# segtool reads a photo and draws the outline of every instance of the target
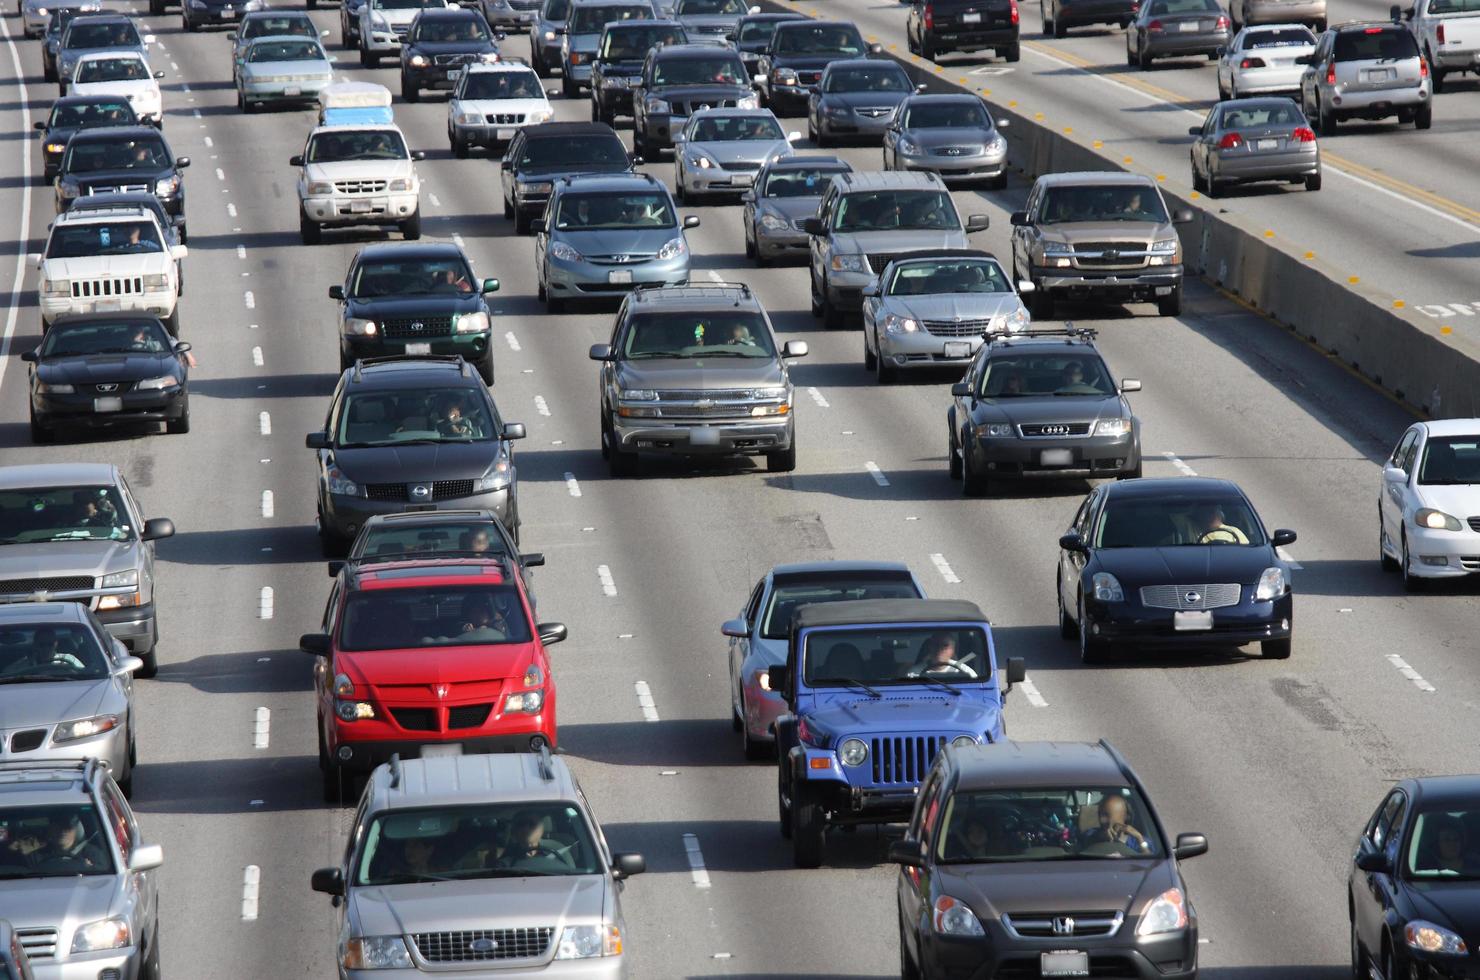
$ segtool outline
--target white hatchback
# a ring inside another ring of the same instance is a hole
[[[171,243],[153,210],[140,206],[120,206],[59,214],[50,231],[45,252],[31,256],[41,273],[40,298],[43,328],[62,315],[101,312],[149,312],[161,318],[172,336],[178,336],[179,261],[187,255],[187,246]]]
[[[153,71],[144,57],[135,51],[101,51],[83,55],[77,62],[69,86],[69,94],[79,96],[114,96],[127,98],[140,121],[162,126],[162,98],[158,80],[164,77],[164,71]]]
[[[1425,579],[1460,577],[1480,572],[1480,418],[1420,421],[1407,429],[1384,466],[1379,493],[1380,557],[1384,570],[1400,570],[1408,591],[1421,590]]]
[[[553,118],[553,110],[536,72],[526,64],[510,63],[469,65],[458,81],[448,105],[447,129],[450,147],[456,157],[466,157],[471,147],[480,146],[492,149],[506,145],[522,126],[543,123]]]

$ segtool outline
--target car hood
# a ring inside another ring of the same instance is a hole
[[[848,694],[846,700],[822,701],[818,707],[805,710],[808,727],[840,737],[852,734],[866,735],[881,732],[934,732],[979,734],[996,729],[1000,707],[985,698],[996,692],[985,692],[979,687],[969,687],[957,696],[923,685],[902,689],[898,687],[878,688],[884,696],[877,699]]]
[[[1074,242],[1079,241],[1109,241],[1144,246],[1152,241],[1175,236],[1172,226],[1152,221],[1129,221],[1097,221],[1063,222],[1039,226],[1045,240]]]
[[[175,355],[171,353],[96,354],[50,358],[37,365],[38,378],[47,383],[92,384],[103,382],[129,382],[158,377],[170,373]]]
[[[1419,484],[1417,488],[1421,504],[1456,517],[1463,523],[1469,515],[1477,513],[1476,499],[1480,496],[1480,485],[1445,485]]]
[[[827,106],[846,106],[853,109],[875,107],[896,107],[912,93],[907,91],[902,92],[890,91],[860,91],[858,92],[837,92],[821,93],[822,103]]]
[[[940,866],[940,890],[967,901],[982,919],[997,919],[1004,914],[1118,911],[1130,914],[1132,903],[1138,895],[1154,896],[1178,885],[1165,859],[1106,859],[1089,861],[1044,861]]]
[[[7,728],[20,728],[49,726],[61,721],[89,718],[98,714],[112,688],[111,677],[92,680],[79,680],[38,683],[19,683],[0,685],[0,714]]]
[[[155,98],[159,98],[159,86],[154,78],[81,83],[73,82],[68,93],[79,96],[112,96],[127,97],[132,101],[142,96],[151,95]]]
[[[69,278],[89,278],[103,276],[136,276],[158,272],[168,263],[173,261],[168,251],[163,251],[137,254],[45,259],[45,276],[52,279]]]
[[[1428,920],[1456,931],[1472,951],[1480,941],[1480,890],[1473,881],[1425,881],[1409,879],[1404,883],[1414,905],[1415,917]]]
[[[816,216],[822,198],[818,197],[768,198],[761,201],[759,206],[765,209],[781,215],[791,221]]]
[[[392,698],[398,703],[441,705],[441,700],[434,688],[444,685],[459,685],[459,696],[495,701],[506,683],[517,683],[531,663],[531,645],[526,642],[460,646],[437,646],[426,649],[342,652],[336,653],[336,667],[381,696]]]
[[[450,316],[460,313],[477,311],[481,306],[480,297],[476,293],[467,295],[437,294],[372,298],[350,298],[346,305],[346,314],[354,317],[387,318],[411,316]]]
[[[111,874],[5,880],[0,891],[0,917],[8,920],[15,929],[38,928],[63,928],[57,943],[62,950],[70,949],[71,934],[64,928],[64,924],[80,924],[103,919],[122,911],[123,902],[120,895],[120,878]]]
[[[1012,292],[996,293],[966,293],[884,297],[883,310],[928,320],[979,319],[1010,314],[1021,306],[1018,296]],[[1096,399],[1066,398],[1056,400],[1083,403],[1087,401],[1094,403]]]
[[[624,389],[720,389],[781,386],[787,384],[787,377],[778,360],[770,359],[713,358],[708,359],[702,358],[619,362],[616,369],[617,384]]]
[[[249,62],[241,64],[241,74],[249,76],[304,75],[328,76],[333,73],[328,63],[318,59],[305,59],[307,60],[261,62],[255,63]]]
[[[334,461],[347,478],[358,483],[398,483],[427,482],[435,480],[478,479],[493,465],[499,454],[499,441],[484,441],[355,448],[339,448],[334,451]]]
[[[372,20],[377,17],[386,23],[392,25],[410,24],[420,12],[420,8],[405,8],[391,9],[362,7],[362,12],[368,9]]]
[[[74,540],[62,542],[45,542],[14,544],[0,547],[0,578],[14,577],[18,574],[37,578],[88,575],[98,578],[106,574],[135,568],[138,541]]]
[[[482,54],[495,52],[499,49],[495,44],[488,40],[471,41],[470,40],[433,42],[429,41],[415,41],[409,46],[412,50],[429,55],[468,54]]]
[[[1038,423],[1083,422],[1102,418],[1122,418],[1120,396],[1095,397],[1091,396],[1050,397],[1016,398],[1012,397],[980,399],[976,403],[975,418],[1005,421],[1015,424]]]
[[[726,99],[739,99],[752,95],[752,91],[748,86],[713,83],[709,84],[656,85],[652,87],[649,94],[664,100],[673,100],[689,102],[700,102],[711,100],[716,103]]]
[[[784,139],[777,140],[756,140],[700,142],[688,144],[693,148],[702,152],[722,164],[745,162],[762,164],[774,157],[790,155],[791,151],[790,143]]]
[[[415,933],[478,930],[536,925],[555,927],[574,920],[600,922],[607,913],[605,880],[603,875],[545,876],[358,887],[351,890],[352,913],[360,935],[406,935]]]
[[[934,128],[906,129],[900,134],[923,148],[985,144],[994,139],[996,134],[992,130],[974,127],[959,127],[955,128]]]
[[[968,247],[966,233],[962,230],[893,230],[846,232],[832,232],[834,252],[840,254],[891,254],[926,250],[963,249]]]
[[[502,114],[523,114],[527,116],[533,113],[551,109],[548,99],[452,100],[452,112],[474,113],[483,115]]]
[[[582,231],[562,230],[555,233],[558,239],[566,241],[584,255],[611,255],[616,254],[643,255],[655,253],[670,240],[683,234],[677,226],[663,229],[615,229]]]
[[[1269,546],[1211,545],[1183,545],[1151,548],[1098,548],[1094,556],[1099,570],[1114,574],[1126,591],[1146,585],[1236,583],[1246,586],[1255,585],[1264,569],[1280,563]]]
[[[392,179],[412,176],[413,171],[411,160],[403,158],[380,160],[354,160],[307,164],[304,170],[309,181],[364,180]]]
[[[94,187],[146,184],[152,188],[157,181],[173,176],[175,172],[173,166],[161,168],[124,168],[63,174],[62,179],[83,189]]]

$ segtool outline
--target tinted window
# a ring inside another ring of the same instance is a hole
[[[686,34],[679,28],[668,26],[638,27],[634,26],[607,32],[600,54],[604,60],[638,60],[644,58],[651,48],[659,44],[678,44],[687,41]]]
[[[1222,113],[1220,124],[1223,129],[1230,130],[1271,126],[1292,126],[1305,125],[1306,120],[1294,103],[1286,100],[1278,103],[1256,104],[1235,109],[1225,108]]]
[[[637,19],[651,19],[653,15],[652,10],[646,7],[626,5],[582,5],[574,7],[570,15],[569,32],[573,34],[599,32],[606,23]]]
[[[114,860],[106,836],[108,832],[97,809],[89,803],[85,805],[0,807],[0,878],[67,877],[79,875],[110,875],[114,873]]]
[[[0,685],[104,678],[109,675],[111,663],[92,631],[83,626],[69,623],[53,625],[13,625],[0,627]]]
[[[81,322],[61,322],[53,325],[46,335],[40,349],[42,359],[98,353],[141,353],[162,354],[172,351],[172,341],[159,322],[151,320],[104,322],[90,320]]]
[[[1480,12],[1480,0],[1433,0],[1428,9],[1429,14],[1445,14],[1461,12]]]
[[[706,116],[696,120],[688,138],[697,142],[719,142],[753,140],[776,141],[786,139],[785,135],[776,119],[766,116]]]
[[[1113,186],[1062,186],[1045,188],[1038,221],[1044,224],[1087,221],[1151,221],[1166,223],[1169,219],[1160,197],[1152,188]]]
[[[1297,46],[1313,46],[1316,42],[1315,35],[1305,28],[1290,27],[1264,30],[1249,33],[1244,37],[1244,50],[1258,48]]]
[[[437,586],[361,591],[351,594],[346,604],[340,638],[340,649],[351,651],[447,647],[531,642],[531,630],[522,604],[514,586],[471,585],[467,587]]]
[[[116,169],[157,171],[170,166],[172,161],[163,140],[145,137],[138,139],[71,141],[62,168],[68,172],[82,173]]]
[[[1427,485],[1459,485],[1480,484],[1480,440],[1473,436],[1431,438],[1425,443],[1417,483]]]
[[[427,3],[422,0],[372,0],[372,8],[377,9],[391,9],[396,10],[419,9],[425,7],[442,7],[442,3]]]
[[[840,601],[889,598],[917,598],[920,594],[910,579],[887,580],[876,578],[863,578],[855,580],[841,579],[825,583],[813,582],[777,585],[773,589],[763,616],[761,635],[769,639],[784,639],[790,636],[792,616],[795,610],[802,605]]]
[[[351,295],[357,298],[372,298],[402,295],[471,295],[475,290],[472,272],[460,256],[450,255],[446,257],[409,260],[387,260],[371,259],[360,262],[354,270],[350,289]]]
[[[340,429],[337,440],[340,446],[369,446],[416,442],[458,442],[493,439],[496,433],[486,402],[473,391],[463,388],[428,389],[357,393],[350,396],[340,417]]]
[[[852,232],[887,230],[959,230],[961,226],[957,213],[947,193],[935,191],[903,191],[890,190],[852,193],[842,198],[838,208],[835,230]]]
[[[371,822],[354,870],[354,883],[361,886],[458,879],[600,874],[604,865],[580,809],[567,803],[523,802],[506,804],[392,811],[380,814]]]
[[[315,41],[263,41],[252,45],[248,59],[251,63],[321,60],[325,60],[325,54]]]
[[[1205,13],[1221,14],[1221,9],[1215,0],[1154,0],[1149,9],[1149,14],[1153,16]]]
[[[569,0],[547,0],[544,9],[543,16],[547,19],[555,21],[562,21],[566,19],[568,15],[570,6]]]
[[[145,63],[139,58],[107,58],[87,61],[79,65],[75,81],[79,83],[91,83],[145,79],[151,76]]]
[[[659,228],[673,227],[677,224],[671,201],[666,192],[608,193],[569,193],[561,195],[554,225],[555,229],[576,231],[584,230]]]
[[[1260,545],[1264,543],[1263,531],[1246,501],[1239,497],[1181,497],[1169,493],[1165,498],[1154,499],[1132,496],[1109,500],[1099,516],[1094,543],[1101,548],[1140,547]]]
[[[930,295],[960,293],[993,293],[1010,292],[1012,288],[999,265],[995,261],[973,260],[943,260],[914,262],[898,267],[890,283],[887,294],[893,296]]]
[[[131,23],[73,23],[68,33],[66,47],[76,49],[139,46],[141,42],[136,30]]]
[[[951,683],[976,683],[993,680],[985,632],[978,627],[870,628],[817,631],[808,636],[803,657],[804,678],[813,687],[875,687],[894,684],[914,684],[924,680]]]
[[[753,43],[758,44],[768,42],[774,34],[779,22],[774,20],[748,21],[740,25],[737,40],[742,43]]]
[[[709,84],[742,85],[747,81],[743,63],[734,56],[706,58],[694,57],[664,58],[654,63],[652,85],[692,85]]]
[[[1163,856],[1164,846],[1146,803],[1133,787],[1123,786],[1078,786],[957,792],[947,803],[935,847],[936,860],[942,863],[964,863],[1063,860],[1089,860]]]
[[[135,220],[127,221],[64,225],[55,229],[48,244],[46,258],[64,258],[105,255],[141,254],[162,251],[164,247],[153,222]]]
[[[550,137],[526,140],[517,165],[523,169],[555,168],[577,170],[586,165],[625,166],[628,162],[627,152],[620,140],[613,135],[583,134],[580,138],[564,137]]]
[[[737,16],[746,14],[749,10],[747,0],[681,0],[676,9],[678,16],[733,15]]]
[[[243,40],[261,36],[280,36],[291,35],[309,37],[317,37],[318,33],[311,21],[305,18],[274,17],[249,19],[243,26],[241,33]]]
[[[134,534],[127,512],[116,487],[62,487],[0,491],[0,546],[12,544],[80,540],[133,540]]]
[[[979,103],[961,101],[941,103],[923,103],[906,107],[903,123],[905,128],[949,128],[976,127],[991,128],[991,121]]]
[[[824,87],[825,92],[909,92],[913,87],[904,71],[881,62],[880,67],[847,68],[828,72]]]
[[[320,163],[356,160],[391,160],[406,159],[409,155],[401,134],[394,130],[322,132],[312,136],[304,159],[309,163]]]
[[[1346,31],[1338,33],[1335,38],[1334,57],[1336,61],[1364,61],[1409,59],[1418,57],[1419,53],[1414,38],[1405,28],[1369,28],[1362,31]]]
[[[768,175],[762,196],[780,198],[803,197],[820,197],[826,188],[832,175],[847,172],[844,168],[835,167],[793,168],[773,171]]]
[[[773,46],[777,54],[796,55],[832,55],[847,57],[861,55],[865,49],[864,41],[856,28],[851,25],[815,24],[784,25],[778,28],[773,39]]]
[[[49,125],[54,128],[59,127],[86,128],[90,127],[131,125],[136,123],[137,119],[130,105],[124,101],[89,104],[56,104]]]
[[[1406,862],[1407,877],[1464,880],[1480,878],[1480,809],[1461,806],[1452,808],[1420,811],[1417,815],[1413,833],[1409,840]]]
[[[1088,350],[1072,348],[1065,352],[1008,354],[993,356],[987,362],[981,391],[982,397],[997,398],[1028,396],[1110,396],[1117,390],[1101,359]]]
[[[417,28],[415,40],[435,42],[485,41],[489,36],[483,25],[481,17],[455,18],[438,18],[421,20]]]
[[[370,526],[366,532],[360,554],[368,557],[407,556],[421,557],[432,554],[482,553],[487,554],[508,554],[503,536],[484,522],[454,521],[446,523],[431,524],[423,523],[414,526],[378,524]]]
[[[461,98],[472,100],[532,99],[537,100],[546,98],[538,77],[533,71],[474,72],[466,80]]]
[[[644,313],[632,318],[620,348],[623,356],[631,360],[684,358],[774,358],[775,352],[769,329],[760,313],[744,311],[718,311],[698,313]]]

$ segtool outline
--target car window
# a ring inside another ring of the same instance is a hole
[[[1215,0],[1153,0],[1149,7],[1148,13],[1152,16],[1161,16],[1194,13],[1221,13],[1221,9]]]
[[[514,585],[471,585],[463,587],[429,586],[355,591],[347,598],[338,646],[345,651],[363,651],[529,643],[532,637],[529,621]],[[417,569],[414,574],[425,575],[425,570]],[[473,570],[483,578],[483,569]]]
[[[353,884],[361,886],[485,878],[587,875],[603,873],[604,864],[579,807],[565,802],[522,801],[511,803],[394,810],[377,814],[370,823],[353,869]]]
[[[66,224],[55,228],[48,244],[46,258],[57,258],[154,253],[163,252],[164,246],[153,222],[131,221]]]
[[[424,18],[419,21],[415,34],[414,40],[438,43],[485,41],[490,37],[483,25],[481,17],[439,17],[430,19]]]
[[[1431,0],[1428,9],[1428,13],[1433,14],[1467,13],[1480,12],[1480,0]]]
[[[1248,503],[1238,495],[1186,497],[1170,493],[1160,498],[1125,496],[1110,499],[1100,514],[1093,545],[1100,548],[1259,545],[1265,544],[1264,534]]]
[[[419,523],[413,526],[386,524],[368,525],[358,546],[357,555],[373,558],[468,554],[499,555],[511,554],[505,538],[486,521],[468,521],[464,520],[433,524]]]
[[[1037,218],[1040,224],[1095,221],[1148,221],[1167,223],[1169,219],[1159,194],[1153,188],[1119,185],[1104,186],[1050,186],[1045,189]]]
[[[742,23],[739,28],[737,38],[738,43],[748,43],[759,44],[768,42],[774,34],[779,22],[774,20],[755,20]]]
[[[109,833],[102,815],[91,802],[84,804],[71,804],[48,806],[0,806],[0,879],[110,875],[115,873],[113,854],[105,835]]]
[[[866,48],[857,28],[850,24],[830,24],[806,23],[802,24],[785,24],[778,27],[772,41],[772,49],[778,55],[831,55],[839,57],[850,57],[862,54]]]
[[[747,601],[742,615],[748,625],[753,629],[757,624],[761,602],[765,591],[765,581],[763,578],[753,589],[751,594]]]
[[[948,193],[936,191],[887,191],[861,191],[846,195],[840,202],[833,227],[835,231],[850,232],[893,230],[961,230],[960,220]]]
[[[472,270],[460,256],[451,256],[429,259],[367,259],[359,263],[352,272],[350,295],[360,299],[407,295],[434,295],[467,296],[476,292]]]
[[[761,637],[768,639],[787,639],[790,635],[793,613],[802,605],[865,599],[917,598],[921,595],[911,579],[859,578],[855,579],[841,579],[826,583],[814,582],[778,585],[773,588],[761,620]]]
[[[326,55],[315,41],[281,41],[271,40],[258,42],[252,45],[247,60],[252,63],[298,61],[326,60]]]
[[[527,139],[517,160],[519,169],[532,170],[553,168],[576,171],[585,166],[622,166],[628,163],[627,150],[616,136],[593,136],[588,134],[576,139],[567,137]]]
[[[608,23],[637,19],[652,19],[654,13],[646,6],[620,5],[601,5],[574,5],[569,18],[568,30],[570,34],[588,34],[600,32],[604,25]]]
[[[935,826],[940,813],[942,788],[944,777],[942,768],[938,765],[932,767],[920,789],[919,801],[914,811],[906,835],[925,845],[927,853],[935,837]]]
[[[63,487],[0,490],[0,545],[81,540],[133,540],[136,536],[117,488],[109,486],[71,486]]]
[[[73,23],[68,32],[65,46],[70,49],[81,49],[119,47],[137,47],[142,43],[132,23]]]
[[[914,88],[903,71],[886,63],[881,62],[879,67],[848,68],[829,71],[823,85],[823,91],[829,93],[866,92],[908,92]]]
[[[814,631],[807,636],[803,656],[803,676],[811,687],[873,687],[927,683],[969,684],[995,681],[986,633],[978,626],[932,627],[869,627]]]
[[[680,0],[676,10],[676,16],[735,15],[739,16],[748,12],[747,0]]]
[[[49,123],[49,128],[79,128],[132,125],[137,123],[137,118],[127,101],[120,100],[116,102],[69,104],[60,101],[56,103]]]
[[[409,157],[404,140],[397,130],[348,130],[319,132],[311,136],[305,156],[307,163],[323,163],[362,160],[403,160]]]
[[[654,64],[652,84],[660,86],[717,84],[724,85],[746,85],[746,73],[742,62],[736,57],[685,57],[657,59]]]
[[[139,139],[101,139],[70,142],[63,165],[65,172],[84,173],[108,170],[141,170],[156,171],[170,166],[172,161],[167,148],[162,140],[144,137]]]
[[[908,296],[971,293],[990,293],[1011,292],[1012,288],[1001,268],[996,262],[981,260],[937,260],[912,262],[898,266],[888,285],[887,296]]]
[[[1418,474],[1418,484],[1423,485],[1467,485],[1480,483],[1480,437],[1467,436],[1463,437],[1430,437],[1425,443]]]
[[[678,224],[670,198],[665,191],[641,191],[623,193],[567,193],[560,196],[553,226],[554,229],[577,231],[620,229],[671,228]]]
[[[107,825],[117,846],[123,862],[126,866],[134,846],[134,829],[126,806],[114,786],[105,783],[101,794],[103,799]]]
[[[984,109],[979,103],[963,101],[931,102],[905,106],[902,124],[905,129],[980,127],[991,128],[991,122]]]
[[[495,438],[495,428],[485,401],[472,390],[460,387],[353,393],[346,400],[346,410],[342,412],[336,442],[339,448],[385,446],[400,444],[485,441]]]
[[[1282,27],[1249,32],[1244,36],[1243,46],[1245,50],[1264,48],[1299,46],[1313,46],[1316,42],[1316,37],[1310,30],[1302,27]]]
[[[1117,389],[1104,363],[1091,349],[1070,349],[1064,352],[1000,354],[989,358],[978,395],[984,398],[1044,397],[1072,396],[1105,397],[1115,394]]]
[[[1418,436],[1418,429],[1411,429],[1406,431],[1395,448],[1389,461],[1390,465],[1403,469],[1408,472],[1405,460]]]
[[[1306,124],[1306,120],[1293,102],[1283,101],[1281,102],[1248,105],[1237,108],[1226,107],[1222,110],[1221,129],[1232,130],[1276,126],[1297,126]]]
[[[139,58],[106,58],[86,61],[80,63],[75,80],[78,84],[147,79],[151,77],[146,64]]]
[[[1375,27],[1357,31],[1344,31],[1337,33],[1335,40],[1334,55],[1336,61],[1386,61],[1416,58],[1420,55],[1415,40],[1407,28],[1389,27]]]
[[[761,196],[773,198],[818,197],[825,191],[833,174],[849,172],[845,168],[821,166],[804,168],[792,167],[771,171],[768,175]]]
[[[547,20],[562,21],[567,18],[570,6],[570,0],[546,0],[541,16]]]
[[[1068,785],[1059,787],[1007,788],[955,792],[947,803],[934,849],[936,861],[943,864],[1065,860],[1088,860],[1162,857],[1166,848],[1143,796],[1132,786]]]
[[[688,138],[692,142],[723,142],[757,140],[766,141],[781,141],[786,137],[777,120],[768,116],[717,116],[705,115],[694,120]]]
[[[1384,845],[1395,814],[1400,812],[1406,798],[1402,792],[1395,790],[1388,795],[1374,815],[1367,830],[1366,836],[1373,845],[1380,850]]]
[[[671,45],[685,43],[688,37],[682,29],[672,26],[639,27],[632,26],[606,32],[600,52],[600,59],[614,61],[643,59],[652,48],[660,44]]]
[[[472,100],[529,99],[540,100],[546,98],[538,77],[533,71],[499,71],[495,72],[476,72],[468,75],[460,98]]]
[[[1401,467],[1405,473],[1412,475],[1414,468],[1415,459],[1419,446],[1419,440],[1416,432],[1414,441],[1408,444],[1404,452],[1401,463]]]
[[[8,685],[102,679],[109,676],[112,663],[90,628],[69,622],[43,625],[29,624],[13,624],[0,627],[0,685]]]
[[[1480,880],[1480,808],[1452,807],[1424,810],[1416,814],[1413,832],[1410,837],[1405,862],[1405,876],[1410,878],[1456,880]]]
[[[318,37],[318,32],[311,21],[305,18],[281,17],[254,18],[247,21],[243,26],[240,38],[244,40],[262,36],[287,36],[292,35],[308,37]]]
[[[629,360],[701,358],[747,358],[774,359],[776,354],[770,331],[763,316],[758,312],[741,310],[718,310],[701,312],[644,312],[631,319],[619,347],[622,356]]]

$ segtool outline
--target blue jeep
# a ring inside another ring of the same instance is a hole
[[[905,822],[910,818],[919,786],[941,747],[1004,740],[1003,695],[1025,675],[1021,657],[1007,661],[1007,687],[999,686],[990,623],[976,604],[957,600],[881,599],[805,605],[794,612],[786,665],[771,671],[771,685],[786,701],[786,711],[776,722],[779,818],[782,837],[792,839],[796,866],[817,867],[823,862],[827,826]]]

